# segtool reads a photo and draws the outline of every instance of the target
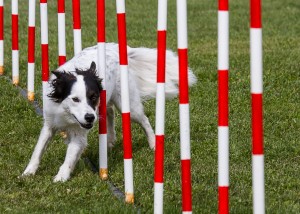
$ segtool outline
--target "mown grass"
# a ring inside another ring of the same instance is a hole
[[[107,183],[99,180],[97,175],[93,174],[89,166],[80,161],[70,181],[60,184],[53,184],[52,180],[64,158],[66,148],[61,139],[57,136],[46,153],[36,176],[23,179],[17,179],[25,167],[36,143],[42,123],[42,118],[36,115],[31,105],[21,97],[17,89],[7,82],[4,78],[0,78],[0,128],[0,212],[23,213],[27,212],[86,213],[135,213],[137,209],[116,199],[110,190]],[[263,5],[264,71],[264,116],[266,207],[268,213],[300,213],[299,177],[300,153],[300,113],[299,109],[300,67],[299,59],[300,51],[300,27],[299,23],[300,3],[292,0],[283,1],[275,0],[264,0]],[[188,5],[189,53],[189,64],[199,79],[197,85],[190,90],[193,198],[194,213],[217,213],[217,47],[217,1],[203,1],[189,0]],[[249,6],[247,1],[232,1],[230,5],[230,154],[230,212],[235,213],[252,213],[251,169],[251,123],[249,69]],[[164,193],[165,213],[180,213],[181,204],[178,99],[167,101],[165,164],[165,189]],[[142,213],[153,213],[153,152],[149,149],[142,129],[134,124],[132,128],[134,160],[134,178],[135,200]],[[126,1],[128,46],[156,47],[156,16],[157,2],[148,0],[142,1]],[[122,190],[124,186],[120,114],[117,117],[117,132],[118,140],[115,148],[109,154],[110,180]],[[83,47],[94,45],[96,41],[95,1],[84,0],[81,6]],[[20,25],[20,65],[21,87],[26,88],[27,56],[27,1],[19,1]],[[56,2],[50,0],[48,4],[49,28],[50,70],[57,68],[57,29]],[[5,10],[5,75],[11,78],[10,5],[6,1]],[[176,51],[176,6],[173,0],[169,3],[167,47]],[[115,1],[107,1],[107,42],[117,42]],[[36,76],[37,99],[41,94],[39,12],[37,3]],[[98,163],[97,127],[89,134],[89,144],[85,156],[89,157],[94,163]],[[67,58],[70,59],[73,53],[71,5],[69,0],[66,4],[67,19]],[[150,101],[145,104],[145,111],[154,127],[155,115],[155,101]]]

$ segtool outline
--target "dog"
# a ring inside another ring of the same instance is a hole
[[[85,49],[54,71],[53,71],[46,90],[47,96],[44,100],[44,124],[30,161],[22,175],[23,176],[34,175],[38,168],[42,155],[55,132],[62,130],[67,133],[66,144],[68,145],[65,159],[58,172],[54,178],[54,182],[63,182],[68,180],[79,158],[87,145],[87,134],[97,119],[97,115],[99,103],[99,94],[102,89],[101,80],[98,76],[96,68],[97,56],[97,46],[93,46]],[[128,47],[128,68],[131,120],[139,124],[143,129],[147,137],[149,148],[154,149],[155,145],[155,135],[147,117],[144,113],[144,108],[142,102],[151,98],[155,98],[156,94],[157,50],[148,48],[132,48]],[[121,109],[121,94],[118,44],[110,43],[106,43],[106,71],[107,111],[107,125],[108,147],[113,147],[116,140],[116,136],[114,124],[114,107],[120,111]],[[178,95],[178,56],[173,52],[167,49],[166,56],[166,81],[165,86],[166,98],[172,98]],[[191,69],[188,69],[188,74],[189,86],[195,84],[197,80]]]

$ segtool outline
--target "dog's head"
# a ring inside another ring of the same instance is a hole
[[[76,70],[74,74],[69,72],[53,71],[52,73],[57,77],[50,83],[53,89],[53,91],[47,96],[53,101],[61,104],[65,111],[68,115],[68,119],[73,123],[78,123],[82,128],[86,129],[90,129],[93,127],[93,123],[96,121],[97,115],[96,111],[97,111],[99,103],[100,92],[102,89],[101,83],[101,79],[97,76],[96,71],[96,66],[94,62],[92,62],[90,68],[87,70]]]

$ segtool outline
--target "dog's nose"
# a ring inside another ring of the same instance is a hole
[[[95,116],[92,114],[86,114],[85,116],[85,120],[90,123],[91,123],[95,120]]]

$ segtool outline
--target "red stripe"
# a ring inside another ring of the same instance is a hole
[[[49,77],[49,67],[48,48],[48,44],[43,44],[41,45],[42,51],[42,81],[48,81]]]
[[[99,134],[105,134],[107,133],[106,116],[107,112],[106,105],[106,90],[102,90],[100,93],[100,97],[99,114]]]
[[[119,13],[121,14],[117,14],[118,29],[118,33],[119,49],[120,57],[119,55],[120,61],[120,65],[128,65],[127,53],[127,49],[126,32],[126,17],[125,13]]]
[[[187,49],[178,49],[179,65],[179,100],[180,104],[187,104],[189,103],[188,86],[188,64],[187,53]]]
[[[191,182],[191,164],[190,160],[181,160],[182,178],[182,211],[192,211],[192,199]]]
[[[57,0],[57,12],[60,13],[65,13],[65,0]]]
[[[227,186],[219,186],[218,188],[219,192],[219,196],[218,201],[219,199],[219,204],[218,211],[219,209],[219,214],[228,214],[229,212],[229,187]]]
[[[4,38],[4,32],[3,34],[4,30],[3,32],[4,27],[3,29],[4,25],[4,10],[2,5],[0,8],[0,40],[3,40]]]
[[[260,28],[262,27],[261,18],[261,0],[250,0],[250,9],[251,19],[250,17],[251,21],[251,28]]]
[[[59,60],[59,66],[63,65],[66,61],[66,56],[59,56],[58,62]]]
[[[12,14],[12,50],[18,50],[18,15]]]
[[[164,135],[156,135],[155,153],[155,168],[154,177],[154,181],[159,183],[163,183],[164,171]]]
[[[228,6],[228,0],[219,0],[218,9],[220,11],[228,11],[229,7],[228,8],[229,4]]]
[[[157,83],[165,83],[165,71],[166,53],[166,31],[164,30],[162,31],[158,31],[157,34],[157,44],[158,42],[157,55],[158,60],[157,63]]]
[[[263,148],[263,115],[262,104],[263,106],[262,99],[262,94],[252,94],[252,150],[253,154],[262,154],[264,153]]]
[[[97,36],[98,42],[105,42],[105,0],[97,0],[97,27],[98,33],[97,31],[98,38]]]
[[[29,25],[28,30],[28,63],[34,63],[35,59],[35,27],[30,27]]]
[[[123,137],[123,141],[124,159],[132,159],[132,150],[131,133],[131,128],[130,117],[130,113],[122,113],[122,121]]]
[[[80,11],[80,0],[72,0],[73,16],[73,29],[81,29]]]
[[[47,3],[47,0],[40,0],[40,3]]]
[[[219,70],[218,73],[218,116],[218,125],[221,126],[228,126],[228,70]]]

